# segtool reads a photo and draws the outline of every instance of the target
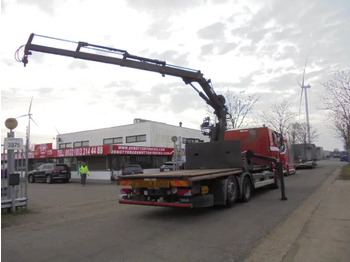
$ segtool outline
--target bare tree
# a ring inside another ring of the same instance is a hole
[[[339,71],[334,74],[332,79],[323,84],[326,89],[326,93],[323,99],[326,106],[325,109],[330,111],[330,118],[333,124],[332,128],[337,138],[341,139],[346,146],[349,156],[350,154],[350,70],[346,70],[342,71]]]
[[[268,111],[264,111],[260,116],[260,117],[264,122],[265,125],[269,126],[275,130],[279,131],[283,134],[288,132],[290,128],[291,123],[295,120],[296,114],[294,113],[290,110],[291,106],[291,103],[286,99],[284,99],[281,103],[277,104],[277,103],[272,105],[270,110]]]
[[[307,123],[301,123],[295,122],[290,124],[290,126],[288,134],[289,138],[289,142],[292,144],[304,144],[308,143],[308,132]],[[319,133],[317,129],[314,129],[311,125],[310,128],[310,143],[313,143],[317,141],[319,137]]]
[[[259,99],[260,97],[254,94],[252,95],[246,95],[244,91],[237,93],[227,90],[224,95],[226,102],[226,106],[228,110],[228,123],[229,127],[233,129],[237,129],[243,126],[245,121],[248,114],[251,113],[254,105]],[[212,119],[213,113],[208,105],[207,110],[208,114]]]
[[[300,135],[300,123],[296,122],[293,123],[291,123],[290,126],[288,134],[289,138],[289,142],[292,144],[298,144],[302,143],[302,141],[298,139],[300,139],[299,133]]]
[[[258,101],[260,97],[254,94],[252,95],[247,95],[246,96],[245,91],[242,91],[237,94],[231,91],[226,91],[225,96],[226,101],[226,105],[228,109],[229,116],[229,120],[231,125],[231,128],[235,129],[239,128],[243,125],[247,115],[252,111],[254,104]]]

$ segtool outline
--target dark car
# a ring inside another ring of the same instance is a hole
[[[349,162],[349,158],[348,155],[341,155],[340,160],[341,161]]]
[[[174,163],[171,161],[169,161],[165,163],[160,167],[160,172],[162,172],[173,171]],[[179,169],[184,169],[184,163],[182,162],[178,162],[177,164]]]
[[[66,183],[70,181],[71,176],[71,172],[69,167],[65,164],[46,163],[39,166],[34,170],[28,173],[28,180],[31,184],[38,181],[42,181],[47,183],[51,183],[55,181],[61,181]]]
[[[125,168],[122,168],[122,171],[121,175],[125,175],[138,174],[143,174],[143,170],[141,166],[138,164],[128,164],[123,167]]]
[[[121,170],[113,171],[111,177],[111,181],[117,181],[119,176],[127,175],[138,174],[143,174],[143,170],[141,166],[138,164],[126,164]]]

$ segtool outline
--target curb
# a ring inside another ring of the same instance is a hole
[[[330,186],[340,174],[343,167],[338,167],[332,174],[321,186],[321,187],[308,198],[288,217],[286,221],[278,225],[254,247],[248,256],[244,261],[247,262],[259,262],[263,261],[274,262],[278,262],[282,261],[298,238],[315,211],[326,196]]]

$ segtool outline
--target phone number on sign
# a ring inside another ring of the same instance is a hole
[[[92,147],[75,148],[69,149],[62,149],[58,150],[57,155],[59,157],[77,156],[96,155],[102,155],[103,153],[103,147],[101,146],[94,146]]]

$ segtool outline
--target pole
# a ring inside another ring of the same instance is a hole
[[[14,173],[15,169],[14,167],[15,163],[15,153],[13,149],[8,149],[7,152],[8,156],[7,163],[8,161],[7,170],[7,176],[8,182],[10,179],[10,175]],[[7,187],[9,188],[9,190],[11,201],[11,212],[15,212],[16,211],[15,202],[15,187],[11,185],[11,186]],[[10,138],[14,138],[14,133],[11,129],[7,137]]]
[[[311,87],[310,85],[306,85],[308,86],[303,86],[304,89],[305,87],[305,102],[306,112],[307,128],[307,135],[308,141],[306,142],[311,143],[310,131],[309,114],[308,102],[307,89]]]
[[[174,142],[174,150],[173,165],[173,171],[177,170],[176,169],[176,163],[177,153],[176,146],[176,142]]]
[[[279,176],[281,189],[281,200],[286,200],[288,199],[285,194],[284,176],[283,171],[283,163],[281,162],[279,162],[276,164],[277,174]]]
[[[28,160],[29,144],[29,136],[28,131],[29,133],[29,127],[27,127],[26,142],[26,146],[25,163],[25,198],[27,201],[28,197]]]

